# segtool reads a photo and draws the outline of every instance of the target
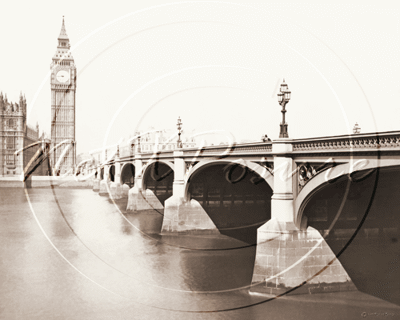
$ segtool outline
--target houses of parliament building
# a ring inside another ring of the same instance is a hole
[[[51,138],[49,155],[42,163],[36,165],[32,175],[56,175],[73,173],[76,162],[75,117],[76,67],[70,49],[69,39],[67,35],[63,18],[61,30],[58,39],[57,49],[52,58],[50,82],[51,88]],[[27,124],[27,104],[25,96],[20,94],[19,101],[14,103],[7,100],[7,96],[0,93],[0,176],[17,176],[23,174],[35,161],[35,156],[39,156],[39,149],[44,145],[37,142],[44,140],[44,135],[39,136],[39,125],[34,128]]]
[[[30,148],[23,152],[16,154],[16,151],[23,149],[23,148],[32,144],[40,139],[39,134],[39,128],[38,124],[35,129],[28,125],[26,119],[27,109],[26,99],[20,93],[19,103],[9,102],[6,95],[4,97],[0,92],[0,142],[1,146],[0,151],[0,157],[1,161],[0,166],[0,176],[10,176],[21,175],[25,166],[30,161],[30,157],[34,156],[37,148]],[[45,167],[41,166],[40,170],[35,173],[42,175],[46,173],[41,170]]]

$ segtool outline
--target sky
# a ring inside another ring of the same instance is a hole
[[[324,1],[260,1],[105,1],[90,2],[72,1],[10,1],[3,5],[0,32],[2,44],[0,64],[0,89],[12,102],[17,102],[21,91],[26,95],[28,106],[28,122],[33,125],[37,123],[49,136],[51,111],[50,94],[50,62],[56,49],[63,16],[78,74],[76,101],[76,136],[78,153],[87,152],[105,145],[111,145],[139,130],[164,129],[175,130],[178,116],[182,118],[184,134],[208,132],[207,141],[228,141],[231,136],[237,141],[259,141],[264,133],[273,139],[278,138],[281,113],[276,94],[283,77],[292,93],[286,115],[290,138],[300,138],[349,134],[357,121],[362,133],[381,131],[399,130],[400,10],[395,1]]]

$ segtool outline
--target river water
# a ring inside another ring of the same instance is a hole
[[[36,188],[32,189],[2,188],[0,192],[0,242],[0,319],[202,319],[358,319],[363,317],[400,318],[400,307],[360,292],[346,292],[275,297],[248,294],[254,264],[255,246],[224,236],[199,235],[185,236],[160,235],[162,212],[152,211],[133,213],[125,213],[126,199],[115,203],[87,189]]]

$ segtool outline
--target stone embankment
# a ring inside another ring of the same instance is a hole
[[[72,176],[63,177],[43,176],[34,176],[23,182],[19,176],[12,177],[0,177],[0,188],[44,188],[48,187],[73,188],[86,188],[90,189],[93,188],[93,179],[81,180],[77,180]]]

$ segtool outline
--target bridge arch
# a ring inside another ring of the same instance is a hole
[[[272,176],[268,171],[258,164],[247,161],[231,161],[227,159],[221,160],[212,160],[199,163],[189,171],[188,178],[185,183],[185,196],[187,201],[194,199],[199,203],[218,229],[220,233],[240,240],[250,244],[255,244],[257,241],[257,228],[267,222],[271,217],[271,197],[273,192],[271,186],[268,181],[272,184]]]
[[[127,162],[122,165],[121,170],[120,181],[121,185],[126,184],[131,188],[134,186],[135,178],[135,168],[134,164],[130,162]]]
[[[378,168],[391,167],[400,166],[400,159],[378,159],[359,159],[327,169],[319,173],[310,180],[303,188],[296,197],[294,205],[295,217],[295,223],[298,228],[307,226],[304,219],[302,224],[304,209],[314,194],[316,193],[327,185],[337,180],[342,177],[351,175],[350,177],[359,171],[366,171]],[[364,173],[368,175],[368,172]]]
[[[142,172],[142,190],[151,190],[160,202],[164,205],[165,200],[172,196],[172,191],[174,176],[174,165],[172,162],[161,160],[151,160],[143,167]]]
[[[400,250],[400,222],[398,210],[400,206],[400,163],[396,166],[384,161],[378,165],[376,162],[357,171],[337,171],[340,175],[320,184],[307,198],[301,209],[301,213],[307,225],[319,231],[350,277],[358,290],[393,303],[400,303],[398,292],[400,273],[399,268],[393,270],[393,266],[398,265],[398,254]],[[342,170],[346,168],[345,164],[341,166]]]
[[[197,172],[206,168],[207,167],[212,166],[217,164],[234,165],[236,164],[247,168],[257,173],[260,177],[264,179],[271,189],[273,190],[274,178],[272,174],[265,168],[258,164],[254,162],[248,161],[242,159],[238,161],[226,159],[222,159],[220,160],[207,160],[201,161],[191,168],[187,174],[187,177],[185,181],[184,187],[185,193],[184,192],[185,197],[185,201],[189,200],[190,196],[188,193],[190,182],[190,178]]]

